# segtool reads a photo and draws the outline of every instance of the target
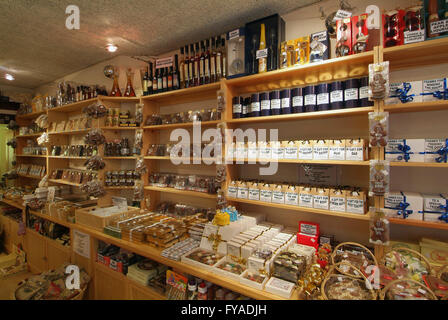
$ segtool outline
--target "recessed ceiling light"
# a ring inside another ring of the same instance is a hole
[[[106,48],[109,52],[113,52],[117,51],[118,47],[117,46],[112,44],[108,44],[106,47]]]
[[[15,80],[14,76],[10,74],[5,74],[5,79],[11,81]]]

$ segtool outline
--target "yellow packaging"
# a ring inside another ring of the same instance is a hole
[[[294,65],[301,65],[309,63],[310,57],[310,36],[306,36],[296,39],[294,42],[295,56],[295,60]]]

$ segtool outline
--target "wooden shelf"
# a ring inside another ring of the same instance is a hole
[[[328,160],[304,160],[284,159],[257,159],[255,164],[260,164],[260,162],[274,162],[279,163],[302,164],[314,164],[337,165],[347,165],[366,166],[370,166],[370,161],[352,161],[346,160],[348,161]],[[235,162],[243,160],[245,162],[242,164],[250,164],[249,161],[256,161],[252,159],[234,159],[231,163],[227,162],[225,164],[234,165],[238,165],[240,164]]]
[[[226,84],[239,93],[246,93],[267,91],[298,86],[303,86],[320,82],[327,82],[344,79],[361,77],[368,74],[368,65],[374,61],[373,51],[331,59],[320,62],[312,63],[301,66],[294,67],[272,71],[265,73],[227,80]]]
[[[43,132],[39,133],[29,134],[22,135],[18,135],[14,137],[18,138],[29,138],[40,137],[38,136],[42,135]]]
[[[91,128],[87,128],[87,129],[76,130],[72,131],[52,132],[47,133],[50,135],[69,135],[82,134],[87,132],[91,130]]]
[[[27,119],[31,119],[36,118],[41,115],[46,113],[46,110],[41,110],[43,111],[34,112],[26,114],[18,115],[16,115],[16,119],[18,120]]]
[[[198,197],[201,198],[214,199],[218,198],[216,194],[211,194],[200,192],[185,190],[179,190],[174,188],[166,187],[146,186],[143,188],[146,190],[161,192],[164,192],[183,195]]]
[[[439,39],[429,40],[417,43],[398,46],[387,48],[383,48],[383,61],[390,61],[390,68],[393,70],[408,68],[415,68],[420,66],[435,65],[448,62],[448,38],[441,38]]]
[[[82,111],[82,108],[98,101],[98,99],[96,98],[92,98],[90,99],[89,99],[73,103],[48,109],[48,112],[58,112],[69,113],[77,111]]]
[[[81,156],[83,157],[69,156],[48,156],[49,159],[62,159],[81,160],[85,160],[91,158],[86,156],[87,157]]]
[[[102,160],[134,160],[138,158],[135,156],[106,156],[102,158],[104,159]]]
[[[357,108],[352,108],[335,110],[311,112],[269,116],[255,117],[235,119],[228,120],[227,123],[236,124],[254,123],[261,122],[269,122],[294,121],[298,120],[319,119],[332,118],[354,116],[362,115],[366,115],[370,112],[374,111],[374,107],[359,107]]]
[[[26,178],[34,179],[39,180],[41,180],[43,177],[36,176],[24,174],[18,173],[18,176]]]
[[[48,156],[44,155],[30,155],[16,154],[16,157],[25,157],[40,158],[45,158]]]
[[[190,123],[178,123],[174,124],[156,125],[144,126],[143,129],[152,130],[162,130],[166,129],[185,128],[192,128],[193,126],[193,122],[188,122]],[[217,120],[215,121],[209,121],[199,122],[201,126],[201,127],[217,125],[219,123],[223,121],[221,120]]]
[[[448,163],[439,163],[433,162],[435,163],[416,162],[392,162],[391,160],[390,165],[390,166],[399,167],[414,167],[433,168],[448,168]]]
[[[204,100],[208,98],[212,99],[212,98],[216,97],[216,91],[220,89],[220,82],[215,82],[217,83],[213,83],[200,86],[182,89],[171,91],[145,96],[141,98],[143,102],[146,101],[153,101],[157,102],[161,104],[178,104],[182,103],[195,101]]]
[[[116,97],[104,96],[100,95],[99,97],[98,95],[98,99],[104,101],[118,102],[123,103],[127,103],[138,102],[140,101],[140,97]]]
[[[244,199],[233,198],[227,197],[228,202],[229,201],[248,204],[270,207],[282,209],[297,211],[309,213],[321,214],[331,216],[347,218],[359,220],[369,220],[369,214],[358,214],[343,212],[339,212],[327,210],[310,208],[302,207],[291,205],[273,203]]]
[[[448,100],[441,100],[439,101],[417,102],[404,103],[398,104],[385,105],[383,110],[392,113],[416,112],[438,111],[443,110],[448,110]]]
[[[136,130],[142,128],[140,127],[120,127],[116,126],[118,127],[100,127],[100,129],[105,130]]]
[[[79,187],[83,184],[74,183],[66,181],[59,179],[49,179],[48,181],[52,183],[62,184],[72,186]]]
[[[200,160],[202,164],[203,162],[204,161],[213,161],[214,163],[212,164],[216,164],[215,161],[218,159],[212,158],[174,158],[177,160],[190,160],[190,164],[194,164],[193,161],[196,160]],[[171,157],[169,156],[145,156],[144,159],[147,160],[171,160]]]
[[[154,289],[148,286],[145,286],[135,281],[128,278],[127,279],[128,283],[135,287],[136,287],[143,291],[147,293],[147,295],[153,296],[155,300],[166,300],[166,297]]]
[[[71,246],[67,246],[63,245],[54,239],[51,238],[47,236],[43,235],[31,228],[27,227],[26,230],[26,232],[28,232],[32,233],[38,237],[42,238],[40,239],[45,239],[46,241],[50,241],[50,242],[61,250],[65,251],[66,253],[70,253],[71,251]],[[30,212],[31,214],[35,214],[34,212]]]
[[[130,190],[134,189],[134,186],[105,186],[104,189],[109,190]]]
[[[415,220],[409,219],[393,218],[389,218],[387,219],[391,222],[389,223],[395,224],[411,226],[425,228],[435,229],[448,230],[448,223],[440,221],[441,222],[434,222]]]

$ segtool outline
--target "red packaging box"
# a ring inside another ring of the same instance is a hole
[[[320,233],[319,228],[319,224],[318,224],[311,222],[304,221],[300,221],[299,224],[299,231],[297,234],[297,243],[313,247],[317,250],[319,246],[319,239]]]
[[[383,47],[391,47],[401,45],[403,44],[404,20],[405,10],[392,10],[382,15],[383,35]]]
[[[102,254],[97,253],[97,262],[106,266],[109,266],[110,264],[110,257],[101,255]]]
[[[352,27],[352,53],[355,54],[367,51],[369,38],[369,31],[367,26],[367,22],[368,14],[360,14],[362,15],[352,17],[351,25]]]
[[[121,273],[123,272],[123,263],[113,259],[110,259],[110,263],[109,266],[111,269]]]
[[[337,33],[336,37],[337,37],[336,47],[335,52],[337,57],[352,55],[352,35],[351,18],[346,18],[341,20],[336,21]]]

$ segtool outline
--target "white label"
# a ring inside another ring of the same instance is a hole
[[[244,105],[242,107],[242,114],[245,115],[247,114],[248,110],[247,111],[247,107],[248,106]]]
[[[358,88],[351,88],[349,89],[345,89],[344,93],[344,97],[345,101],[353,100],[357,100],[358,98]]]
[[[259,155],[260,159],[270,159],[271,157],[271,148],[269,147],[260,147],[259,150]]]
[[[287,159],[298,159],[298,148],[296,147],[285,147],[284,152],[284,158]]]
[[[261,110],[270,110],[270,100],[262,100],[261,103]]]
[[[299,227],[299,232],[304,234],[316,236],[317,234],[317,226],[312,224],[302,223]]]
[[[227,191],[227,196],[233,198],[237,198],[237,192],[238,188],[234,186],[228,186]]]
[[[256,148],[250,148],[252,147],[248,148],[247,158],[250,159],[257,159],[258,155],[258,149]]]
[[[73,232],[74,239],[73,240],[73,251],[78,254],[88,259],[90,259],[90,235],[74,229]]]
[[[260,190],[258,189],[249,188],[249,199],[252,200],[258,200],[256,201],[260,200]]]
[[[284,98],[282,99],[281,100],[281,104],[282,106],[280,107],[285,108],[289,108],[290,106],[290,98]]]
[[[233,113],[241,113],[242,111],[242,105],[240,104],[234,104],[233,107]]]
[[[294,96],[292,99],[292,106],[294,107],[298,107],[303,106],[303,96]]]
[[[283,159],[284,157],[284,148],[280,147],[273,147],[275,148],[271,148],[272,152],[272,156],[270,156],[274,159]]]
[[[332,196],[330,198],[330,211],[332,211],[345,212],[346,202],[344,197]]]
[[[409,31],[405,31],[404,34],[404,44],[408,44],[412,43],[421,42],[425,40],[425,29],[421,29],[423,30]]]
[[[314,94],[310,94],[305,96],[305,106],[310,105],[316,105],[316,95]]]
[[[251,112],[259,112],[260,110],[260,102],[252,102],[251,105]]]
[[[268,56],[268,49],[266,48],[267,49],[257,50],[256,55],[256,59],[267,58]]]
[[[345,147],[344,147],[332,146],[334,147],[329,147],[329,160],[345,160],[345,154],[346,152]]]
[[[247,199],[248,197],[248,188],[246,187],[238,187],[238,192],[237,196],[238,198]]]
[[[330,101],[331,103],[336,102],[342,102],[343,100],[343,91],[341,90],[330,91]]]
[[[361,199],[347,198],[347,206],[346,211],[352,213],[364,214],[364,201]]]
[[[231,40],[239,37],[240,35],[240,31],[241,30],[237,29],[236,30],[229,32],[228,37],[229,35],[229,40]]]
[[[281,103],[280,99],[273,99],[270,101],[271,107],[271,109],[280,109],[281,107]]]
[[[290,192],[286,192],[285,197],[285,204],[292,205],[298,205],[298,201],[299,195],[296,193]]]
[[[430,23],[430,33],[432,34],[443,33],[448,31],[448,19],[444,19],[444,20],[435,21]]]
[[[245,159],[247,156],[247,149],[244,147],[237,147],[236,150],[236,158],[241,159]]]
[[[312,208],[313,206],[313,195],[311,194],[305,194],[301,193],[300,195],[299,193],[299,206],[304,207]]]
[[[321,93],[317,95],[317,105],[328,104],[329,102],[329,94],[327,93]]]
[[[329,156],[329,147],[327,146],[314,146],[313,151],[313,159],[316,160],[328,160]]]
[[[351,17],[352,15],[352,13],[348,11],[340,9],[339,9],[333,19],[333,21],[336,21]]]
[[[262,190],[264,189],[260,190],[260,201],[269,202],[273,201],[272,200],[272,190]]]
[[[359,88],[359,99],[364,99],[369,97],[369,88],[368,86],[364,86]]]
[[[304,146],[306,147],[301,146],[299,149],[299,157],[297,157],[301,160],[312,160],[313,158],[313,148],[310,146]]]
[[[346,147],[346,160],[364,161],[362,160],[364,160],[363,153],[364,155],[364,151],[363,147]]]
[[[317,209],[321,209],[328,210],[329,206],[329,197],[326,195],[321,195],[317,194],[319,195],[314,195],[313,200],[313,207]]]
[[[284,204],[285,198],[285,193],[282,191],[278,191],[274,190],[272,194],[272,202],[275,203]]]

